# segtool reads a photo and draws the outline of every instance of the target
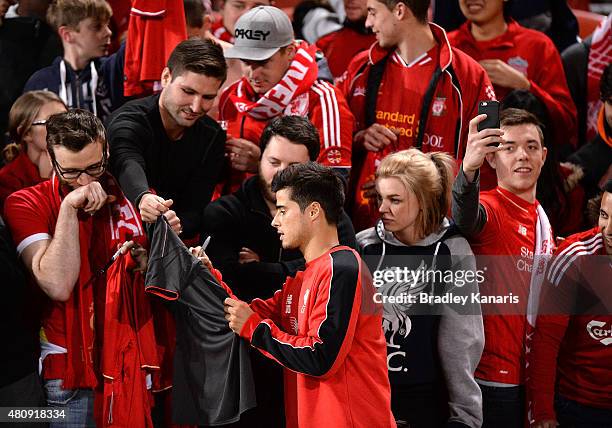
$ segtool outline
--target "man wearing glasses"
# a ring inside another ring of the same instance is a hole
[[[144,234],[135,209],[122,193],[113,177],[106,172],[108,149],[104,127],[94,115],[83,109],[52,115],[47,122],[47,147],[53,166],[53,174],[51,179],[12,194],[5,203],[5,215],[19,254],[35,283],[49,298],[42,302],[40,339],[43,382],[49,406],[67,406],[65,422],[77,426],[95,426],[93,418],[93,389],[97,384],[99,339],[103,320],[104,296],[99,290],[104,290],[106,278],[103,272],[120,244],[128,240],[143,242]]]

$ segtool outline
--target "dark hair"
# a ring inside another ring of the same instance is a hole
[[[503,111],[511,108],[524,110],[530,113],[536,117],[540,123],[539,125],[542,129],[546,139],[550,122],[548,115],[548,111],[544,103],[532,93],[527,90],[513,90],[507,94],[501,102],[500,109]]]
[[[389,10],[393,9],[397,3],[404,3],[411,11],[417,20],[422,23],[427,23],[428,19],[428,11],[431,1],[432,0],[377,0],[386,5]]]
[[[593,227],[597,225],[599,219],[602,201],[605,193],[612,193],[612,179],[609,179],[603,186],[600,192],[592,198],[587,201],[585,212],[586,227]]]
[[[167,64],[173,79],[185,72],[188,71],[225,81],[227,74],[227,64],[225,60],[221,46],[212,40],[206,39],[193,38],[188,40],[183,41],[177,45],[171,54]]]
[[[202,0],[183,0],[186,23],[188,27],[201,28],[204,24],[204,20],[205,8]]]
[[[53,146],[62,146],[73,152],[79,152],[86,146],[92,143],[99,142],[106,143],[106,133],[102,122],[94,115],[88,111],[79,109],[75,109],[64,113],[61,113],[50,116],[46,123],[47,135],[46,139],[48,152],[53,157]]]
[[[600,96],[601,100],[605,102],[608,101],[612,101],[612,62],[605,67],[605,68],[601,76],[600,85]]]
[[[270,121],[262,133],[260,140],[260,146],[262,155],[271,139],[274,136],[284,137],[292,143],[304,145],[307,148],[310,160],[315,161],[319,157],[320,145],[319,135],[317,130],[308,118],[299,116],[281,116]]]
[[[544,147],[544,137],[543,126],[542,124],[535,115],[526,110],[517,108],[507,108],[500,113],[500,127],[519,126],[517,125],[531,124],[536,126],[541,142],[542,147]]]
[[[274,192],[284,189],[290,189],[291,199],[298,204],[302,212],[313,202],[318,202],[324,210],[326,220],[330,224],[337,225],[341,214],[345,199],[344,194],[344,188],[341,180],[332,169],[311,161],[306,163],[292,165],[277,173],[272,180],[271,190]]]

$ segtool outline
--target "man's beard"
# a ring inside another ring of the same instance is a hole
[[[270,186],[266,183],[265,179],[262,176],[260,172],[257,177],[258,183],[259,188],[261,193],[265,200],[274,204],[276,203],[276,199],[275,195],[271,190]]]

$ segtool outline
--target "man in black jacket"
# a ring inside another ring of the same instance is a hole
[[[176,232],[181,233],[183,239],[196,238],[201,229],[203,211],[210,200],[221,171],[224,157],[225,133],[215,121],[207,116],[220,87],[226,78],[227,66],[220,46],[209,40],[192,39],[180,43],[173,51],[161,76],[162,90],[160,94],[132,101],[116,111],[107,124],[110,146],[110,166],[126,195],[138,208],[144,222],[153,223],[162,213]]]
[[[283,250],[277,231],[271,224],[276,210],[276,199],[271,187],[273,176],[290,165],[317,159],[320,146],[318,132],[312,123],[306,118],[298,116],[281,116],[268,124],[262,134],[260,145],[262,152],[258,175],[245,180],[240,189],[232,194],[224,196],[208,205],[204,215],[205,230],[212,237],[206,252],[216,269],[221,271],[224,280],[240,299],[247,301],[257,298],[269,298],[282,286],[286,278],[305,268],[304,258],[298,250]],[[258,406],[243,415],[238,426],[264,426],[273,427],[284,426],[282,378],[282,368],[255,350],[251,355]],[[343,211],[337,226],[340,244],[356,248],[355,232],[347,214]]]

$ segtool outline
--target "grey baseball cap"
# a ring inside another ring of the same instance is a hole
[[[234,58],[257,61],[266,60],[276,53],[281,47],[288,46],[293,42],[294,38],[292,25],[289,18],[285,12],[273,6],[260,6],[250,10],[239,18],[235,25],[235,44],[225,52],[225,58]]]

